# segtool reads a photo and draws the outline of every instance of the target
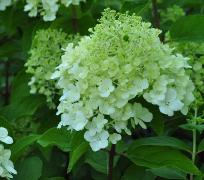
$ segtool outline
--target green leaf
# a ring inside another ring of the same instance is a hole
[[[204,41],[204,30],[203,32],[204,26],[204,16],[202,15],[190,15],[188,16],[184,16],[174,23],[170,29],[170,35],[172,40],[175,41]]]
[[[126,142],[122,140],[120,141],[116,144],[116,153],[120,154],[126,151],[127,151],[127,150],[131,144]]]
[[[157,137],[153,137],[141,138],[137,140],[136,140],[130,145],[129,150],[134,149],[141,146],[151,146],[149,145],[156,146],[165,146],[174,148],[186,151],[191,153],[191,148],[182,141],[178,139],[173,137],[163,136],[159,136]]]
[[[162,168],[155,168],[148,170],[151,172],[157,176],[158,176],[168,179],[178,179],[176,180],[181,179],[186,180],[186,176],[188,176],[183,172],[177,169],[165,167],[160,167]]]
[[[130,0],[128,1],[126,0],[126,3],[125,1],[121,9],[122,12],[126,12],[127,11],[131,13],[136,13],[138,15],[142,16],[149,7],[150,3],[149,2],[151,1],[147,0]]]
[[[26,97],[21,99],[17,102],[11,104],[0,109],[0,114],[1,114],[6,117],[6,118],[10,120],[14,120],[24,116],[32,116],[36,111],[39,108],[45,103],[44,98],[41,96],[37,96],[39,95],[34,96],[30,95],[31,96],[26,96]]]
[[[12,126],[7,119],[2,116],[0,116],[0,127],[3,127],[7,129],[9,133],[9,135],[12,131]]]
[[[203,138],[198,146],[197,154],[198,153],[199,153],[203,151],[204,151],[204,140]]]
[[[20,139],[15,143],[11,146],[12,156],[13,157],[11,157],[13,161],[16,161],[19,157],[25,150],[28,146],[32,145],[39,137],[39,135],[31,135],[24,137]]]
[[[153,180],[155,179],[155,175],[154,175],[146,169],[143,167],[132,165],[131,166],[127,168],[127,169],[122,177],[122,180]]]
[[[89,147],[88,143],[84,141],[85,142],[83,142],[72,150],[70,153],[70,158],[68,168],[68,172],[72,172],[70,171],[72,170],[74,166],[77,162],[82,156],[83,155],[85,154]]]
[[[203,176],[195,176],[194,180],[203,180]]]
[[[122,4],[122,2],[117,0],[110,0],[112,1],[108,0],[105,0],[100,2],[104,2],[104,7],[111,7],[109,8],[119,10],[121,8]]]
[[[44,133],[44,134],[39,137],[41,138],[38,138],[37,143],[44,147],[51,146],[55,145],[56,146],[62,150],[67,152],[68,151],[69,151],[71,147],[70,148],[70,143],[71,135],[70,131],[67,130],[62,128],[63,129],[52,128],[48,130]]]
[[[20,52],[21,50],[21,45],[19,41],[9,41],[0,46],[0,58],[1,58],[0,60],[5,57],[9,57],[10,58],[15,55],[15,54]],[[11,60],[13,59],[8,59]]]
[[[107,174],[107,169],[108,171],[107,167],[108,161],[108,152],[100,151],[98,152],[93,152],[95,153],[91,152],[87,153],[86,157],[85,162],[92,166],[95,170],[102,173]]]
[[[79,30],[80,34],[86,34],[89,32],[87,31],[91,26],[92,28],[95,24],[95,21],[93,17],[88,14],[83,16],[79,19],[78,18],[79,28]],[[79,27],[84,27],[82,28]]]
[[[30,91],[28,84],[30,77],[26,74],[24,70],[22,70],[15,76],[12,82],[11,94],[10,103],[9,105],[4,107],[0,109],[0,114],[4,115],[7,119],[11,120],[15,120],[24,116],[30,116],[34,114],[38,108],[40,108],[45,102],[44,97],[37,95],[31,95],[29,91]]]
[[[178,169],[186,173],[189,173],[197,175],[201,174],[197,167],[193,164],[191,160],[187,158],[187,157],[177,150],[168,147],[148,146],[140,146],[139,148],[136,144],[136,147],[133,146],[128,150],[126,155],[128,159],[129,159],[134,163],[139,166],[142,166],[150,168],[159,168],[163,167],[174,168]]]
[[[88,143],[84,140],[83,133],[82,133],[77,132],[72,135],[72,138],[70,142],[71,149],[69,162],[68,169],[67,171],[70,172],[73,168],[74,166],[77,162],[82,156],[83,155],[86,153],[89,148],[89,147]]]
[[[21,99],[27,97],[25,96],[30,96],[30,86],[29,88],[28,83],[30,79],[29,75],[25,73],[24,69],[23,71],[20,71],[14,78],[12,82],[12,85],[10,101],[12,103],[19,102]]]
[[[92,168],[101,173],[106,174],[108,173],[108,168],[107,163],[108,165],[108,159],[109,155],[108,152],[104,151],[92,152],[94,151],[90,151],[86,154],[85,158],[85,162],[89,164],[89,165],[93,167]],[[114,168],[116,166],[119,159],[119,157],[117,154],[114,158],[114,166],[113,164]]]
[[[162,115],[160,114],[162,113],[157,112],[159,113],[155,113],[154,117],[150,125],[154,131],[158,136],[162,136],[164,133],[164,127],[165,129],[164,125],[164,121],[165,122]]]
[[[16,180],[39,180],[40,177],[42,173],[42,170],[43,164],[40,158],[35,156],[31,157],[30,157],[24,160],[24,161],[17,165],[17,170],[18,174],[13,178]]]
[[[202,133],[204,129],[204,124],[184,124],[179,126],[182,127],[180,128],[187,130],[191,130],[189,131],[195,130],[200,131],[198,132]]]
[[[65,178],[63,177],[53,177],[49,178],[43,178],[43,180],[65,180]]]

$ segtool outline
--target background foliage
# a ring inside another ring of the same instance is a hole
[[[114,155],[113,170],[113,179],[130,180],[179,179],[203,179],[204,168],[203,103],[203,96],[204,84],[203,86],[204,42],[204,2],[201,0],[151,0],[89,0],[82,2],[78,6],[72,5],[68,7],[60,6],[55,21],[45,22],[41,16],[30,18],[27,13],[23,11],[25,2],[19,0],[13,5],[0,12],[0,90],[1,94],[0,103],[0,126],[8,129],[9,135],[13,137],[14,141],[13,145],[8,146],[11,150],[12,154],[11,158],[18,173],[13,179],[24,180],[30,179],[33,180],[42,179],[40,180],[87,179],[100,180],[110,178],[110,157]],[[154,112],[154,118],[146,130],[136,127],[135,132],[130,136],[125,136],[115,147],[93,153],[89,146],[80,133],[71,133],[64,129],[55,129],[60,120],[56,114],[56,110],[50,109],[47,105],[45,96],[36,94],[30,94],[30,88],[28,84],[30,80],[30,75],[26,73],[25,64],[30,56],[29,51],[32,45],[33,40],[37,30],[50,28],[59,29],[69,34],[74,34],[87,35],[89,28],[95,25],[103,10],[108,7],[114,9],[120,12],[127,12],[134,13],[142,17],[144,21],[150,21],[154,27],[161,29],[162,33],[160,39],[164,42],[175,48],[175,52],[179,52],[190,58],[190,63],[193,68],[189,71],[196,86],[196,100],[187,116],[184,116],[179,113],[172,117],[165,116],[159,112],[157,108],[151,107]]]

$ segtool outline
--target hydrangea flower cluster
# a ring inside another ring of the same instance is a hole
[[[161,19],[162,23],[169,22],[169,21],[174,22],[178,19],[183,16],[185,16],[185,14],[184,10],[180,7],[176,5],[172,5],[174,6],[168,8],[165,10],[161,10]]]
[[[12,5],[12,4],[14,0],[0,0],[0,11],[4,11],[8,6]]]
[[[85,2],[85,0],[26,0],[26,4],[27,3],[24,7],[24,11],[28,11],[29,13],[28,15],[31,17],[36,17],[39,12],[42,17],[43,15],[43,20],[46,21],[51,21],[55,20],[56,16],[56,14],[61,4],[65,5],[67,7],[71,5],[71,4],[75,5],[79,5],[81,1]]]
[[[89,142],[92,149],[97,151],[108,146],[109,142],[114,144],[121,139],[121,133],[131,134],[131,125],[133,129],[137,125],[146,128],[146,123],[150,122],[153,118],[152,114],[141,102],[145,100],[150,103],[158,106],[161,112],[172,117],[175,111],[180,111],[185,114],[187,113],[189,104],[194,100],[193,91],[194,87],[192,82],[186,73],[185,69],[190,67],[187,62],[188,58],[183,57],[181,54],[173,54],[170,47],[161,43],[158,36],[160,31],[151,27],[150,23],[143,22],[142,19],[134,14],[132,15],[116,13],[114,10],[106,9],[98,24],[92,29],[90,29],[90,36],[83,37],[75,47],[71,42],[67,47],[65,53],[62,57],[62,62],[57,68],[51,78],[58,79],[58,85],[63,91],[58,108],[57,114],[61,114],[61,121],[57,127],[65,126],[70,130],[74,130],[78,131],[85,130],[84,138]]]
[[[194,103],[194,105],[199,106],[204,103],[203,97],[204,93],[204,68],[203,70],[204,62],[204,43],[185,42],[181,42],[179,43],[170,43],[170,45],[175,47],[175,50],[180,53],[181,53],[190,58],[189,63],[192,67],[192,68],[188,70],[188,72],[190,75],[194,83],[195,87],[194,95],[196,96]]]
[[[52,80],[50,80],[51,75],[54,71],[56,67],[60,64],[60,58],[63,53],[62,47],[66,47],[67,43],[75,41],[74,42],[74,44],[77,40],[78,35],[74,38],[73,36],[69,36],[65,33],[60,30],[52,29],[46,29],[44,30],[40,30],[36,32],[30,52],[30,57],[25,65],[27,68],[27,73],[30,73],[32,76],[31,80],[29,84],[31,88],[30,92],[34,94],[35,93],[39,93],[45,95],[47,99],[48,104],[51,108],[55,107],[54,100],[55,95],[59,93],[59,92],[56,88],[56,82]]]
[[[0,177],[6,178],[8,179],[13,177],[12,174],[17,174],[16,170],[14,168],[13,162],[10,160],[11,152],[9,149],[4,149],[4,148],[3,144],[0,144]],[[7,144],[11,144],[13,143],[13,139],[9,136],[8,137],[8,133],[7,129],[6,129],[2,127],[0,127],[0,141],[5,143]]]

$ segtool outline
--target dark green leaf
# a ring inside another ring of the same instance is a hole
[[[40,158],[33,156],[35,157],[30,157],[26,159],[22,162],[19,164],[18,164],[17,168],[18,174],[13,178],[16,180],[39,180],[40,177],[42,173],[42,170],[43,164]]]
[[[70,145],[71,133],[65,129],[50,128],[52,129],[47,130],[44,134],[39,137],[41,138],[38,138],[37,143],[38,143],[42,146],[45,147],[54,145],[58,147],[64,151],[69,151],[70,149]]]
[[[126,1],[123,5],[121,11],[124,12],[128,11],[128,12],[132,13],[136,13],[138,15],[142,16],[144,13],[149,7],[150,3],[149,2],[151,1],[147,0],[133,0],[135,1],[128,0],[130,1]]]
[[[154,180],[155,178],[155,174],[154,176],[151,172],[147,171],[148,170],[144,168],[139,166],[131,165],[125,172],[123,176],[122,175],[122,180]]]
[[[182,127],[180,128],[187,130],[191,130],[189,131],[195,130],[200,131],[198,132],[202,133],[204,129],[204,124],[184,124],[179,126]]]
[[[38,108],[42,106],[45,102],[43,97],[41,96],[35,96],[29,95],[31,96],[26,96],[26,97],[22,99],[17,102],[11,104],[0,109],[0,114],[1,114],[6,117],[6,118],[10,120],[14,120],[21,117],[26,116],[31,116],[35,113]]]
[[[42,180],[65,180],[65,178],[63,177],[53,177],[49,178],[45,178]]]
[[[85,162],[92,166],[95,170],[102,173],[107,174],[107,169],[108,171],[107,167],[108,161],[108,152],[100,151],[98,152],[89,152],[86,157]]]
[[[69,173],[77,162],[82,156],[83,155],[85,154],[89,147],[88,143],[84,141],[83,142],[73,149],[72,150],[70,153],[70,158],[68,167],[68,171]]]
[[[195,176],[194,180],[203,180],[203,176]]]
[[[150,169],[149,171],[156,175],[157,176],[158,176],[168,179],[178,179],[176,180],[181,179],[186,180],[186,176],[188,176],[183,172],[178,169],[171,168],[165,167],[160,167],[162,168],[158,168]]]
[[[186,173],[189,173],[197,175],[201,173],[200,172],[197,167],[193,164],[191,160],[187,158],[187,157],[177,150],[168,147],[148,146],[143,146],[137,147],[139,146],[134,147],[132,146],[127,152],[126,156],[134,163],[139,166],[142,166],[150,168],[159,168],[164,167],[180,169],[182,171]]]
[[[10,61],[11,60],[13,59],[10,59],[13,55],[20,52],[21,50],[21,45],[19,41],[9,41],[0,46],[0,59],[1,57],[0,61],[3,57],[8,57]]]
[[[151,125],[152,128],[157,135],[162,136],[164,133],[164,122],[165,122],[163,118],[160,113],[155,113],[153,120],[150,125]]]
[[[22,71],[18,73],[15,77],[12,82],[12,85],[10,101],[12,103],[18,102],[23,98],[30,95],[30,86],[29,88],[28,83],[30,79],[29,75],[24,72],[26,71]]]
[[[77,133],[73,133],[72,136],[70,143],[71,148],[70,157],[68,168],[68,170],[66,171],[70,172],[73,168],[74,166],[81,157],[88,151],[89,147],[88,143],[84,140],[84,136],[83,133],[75,132]]]
[[[204,140],[203,138],[198,146],[197,154],[198,153],[199,153],[203,151],[204,151]]]
[[[170,35],[172,40],[175,41],[204,41],[204,30],[203,32],[204,26],[204,16],[202,15],[188,15],[190,16],[185,16],[181,18],[173,24],[170,30]]]
[[[0,116],[0,127],[2,127],[6,128],[9,132],[10,134],[12,131],[12,126],[7,119],[2,116]]]
[[[189,152],[191,152],[191,148],[182,141],[178,139],[173,137],[163,136],[159,136],[157,137],[153,137],[141,138],[137,140],[136,140],[130,145],[129,150],[142,146],[151,146],[149,145],[158,146],[165,146],[174,148],[182,150]]]
[[[11,146],[12,156],[12,160],[16,161],[19,157],[25,150],[28,146],[32,145],[39,137],[38,135],[29,135],[31,136],[27,136],[20,139],[15,143]]]

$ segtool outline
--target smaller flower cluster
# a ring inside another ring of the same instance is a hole
[[[16,169],[15,171],[13,163],[10,159],[11,155],[11,151],[8,149],[4,149],[4,148],[3,144],[0,144],[0,177],[6,178],[9,179],[13,177],[12,174],[17,174]],[[7,144],[11,144],[13,143],[13,139],[9,136],[8,137],[8,133],[7,129],[6,129],[2,127],[0,127],[0,141],[5,143]]]
[[[60,30],[52,29],[44,29],[46,30],[41,30],[37,31],[33,41],[32,46],[30,52],[30,56],[26,64],[24,65],[28,68],[26,72],[32,75],[31,79],[29,83],[29,84],[31,88],[30,92],[33,94],[38,93],[45,95],[47,99],[48,104],[51,108],[55,107],[54,101],[55,95],[59,94],[59,90],[56,89],[56,83],[54,80],[50,80],[51,75],[54,71],[56,67],[60,64],[61,59],[60,58],[63,53],[62,47],[63,48],[64,47],[70,42],[76,43],[78,41],[79,37],[78,35],[74,36],[69,36],[65,33]]]
[[[71,4],[75,5],[79,5],[81,1],[85,2],[85,0],[27,0],[26,1],[27,4],[24,7],[24,11],[28,11],[29,13],[28,15],[31,17],[36,17],[39,12],[42,17],[43,15],[43,20],[46,21],[51,21],[55,20],[57,12],[61,4],[65,5],[67,7],[71,5]]]
[[[176,5],[172,5],[174,6],[168,8],[165,10],[161,10],[161,19],[162,23],[171,22],[169,21],[174,22],[180,18],[180,17],[185,16],[185,14],[184,10],[180,7]]]
[[[189,63],[192,67],[192,68],[187,71],[189,75],[190,75],[195,86],[195,89],[194,94],[196,98],[195,97],[194,105],[199,106],[202,104],[204,104],[203,95],[204,97],[204,68],[203,70],[204,64],[204,43],[187,42],[183,42],[177,43],[173,42],[175,43],[170,43],[171,46],[175,47],[175,51],[181,53],[190,58]]]

